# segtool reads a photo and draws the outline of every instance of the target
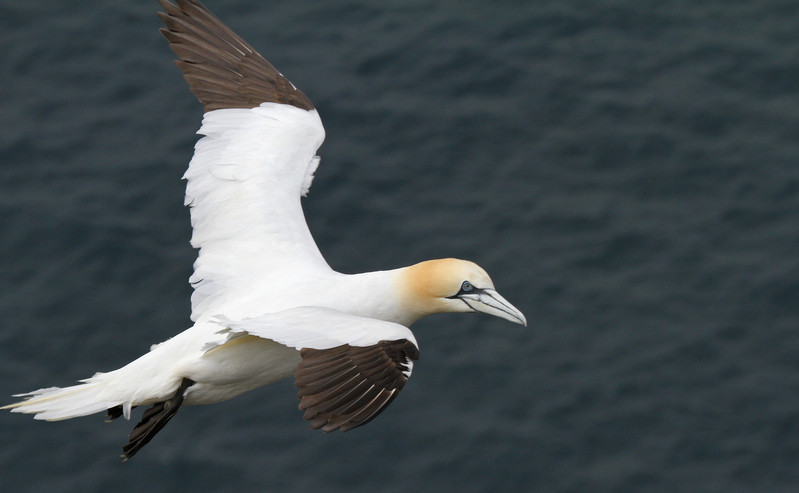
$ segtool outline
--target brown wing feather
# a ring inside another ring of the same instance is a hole
[[[177,6],[166,0],[158,0],[166,12],[158,12],[159,16],[166,26],[161,32],[180,59],[175,62],[183,72],[192,92],[204,106],[205,112],[225,108],[253,108],[264,102],[273,102],[292,105],[305,110],[314,109],[311,101],[255,50],[196,0],[177,0]]]
[[[408,380],[409,363],[419,358],[418,348],[412,342],[404,340],[381,341],[372,346],[360,347],[345,345],[323,350],[305,348],[300,351],[302,359],[295,372],[295,385],[299,388],[300,410],[305,411],[304,418],[311,421],[311,427],[327,432],[339,429],[345,431],[364,424],[374,418],[388,406]]]

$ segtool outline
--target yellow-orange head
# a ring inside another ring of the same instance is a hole
[[[493,283],[486,271],[473,262],[457,259],[447,258],[422,262],[402,269],[398,287],[406,309],[413,313],[416,319],[435,313],[448,312],[485,312],[526,326],[526,319],[522,313],[497,293]]]

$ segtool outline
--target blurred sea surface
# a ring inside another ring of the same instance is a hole
[[[528,316],[529,329],[486,316],[437,315],[414,325],[422,356],[400,398],[370,425],[342,435],[311,432],[302,419],[290,380],[217,405],[185,408],[134,460],[120,465],[118,454],[133,423],[104,424],[101,415],[50,424],[7,413],[0,414],[0,490],[35,492],[309,491],[796,492],[799,488],[799,14],[795,0],[655,1],[305,1],[205,0],[208,6],[314,100],[328,131],[320,168],[304,206],[311,229],[331,266],[345,272],[386,269],[446,255],[471,259],[488,269],[500,291]],[[174,56],[158,33],[157,2],[4,0],[0,10],[0,396],[59,385],[117,368],[190,325],[188,282],[194,258],[181,177],[190,158],[203,112],[172,62]]]

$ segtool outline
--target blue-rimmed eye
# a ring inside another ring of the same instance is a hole
[[[474,290],[474,286],[468,281],[464,281],[461,286],[461,292],[470,292]]]

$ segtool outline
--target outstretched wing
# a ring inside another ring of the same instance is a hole
[[[419,350],[412,332],[402,325],[353,315],[326,308],[314,307],[300,307],[240,321],[225,319],[215,321],[225,328],[219,333],[224,337],[206,346],[206,352],[246,335],[272,340],[299,350],[302,359],[294,374],[301,409],[313,429],[321,429],[327,432],[337,430],[345,431],[364,424],[376,417],[390,404],[404,386],[411,374],[414,360],[419,359]]]
[[[187,181],[186,204],[191,206],[192,246],[200,249],[191,282],[195,289],[192,299],[192,319],[196,320],[228,292],[274,276],[279,269],[297,265],[328,268],[307,227],[299,199],[308,192],[319,159],[315,154],[324,139],[324,128],[310,100],[249,45],[195,0],[178,0],[176,6],[165,0],[158,0],[166,11],[158,13],[167,28],[161,30],[180,59],[176,62],[183,72],[191,90],[204,106],[206,110],[194,156],[184,177]]]

